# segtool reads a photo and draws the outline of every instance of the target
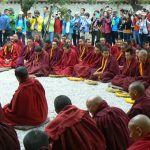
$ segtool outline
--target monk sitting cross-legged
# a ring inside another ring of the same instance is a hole
[[[34,52],[32,56],[26,64],[25,62],[25,68],[26,66],[27,70],[30,75],[34,75],[39,77],[44,76],[48,76],[49,74],[49,63],[50,59],[48,53],[43,49],[39,46],[36,46]]]
[[[55,108],[55,109],[58,114],[54,120],[49,123],[45,130],[49,138],[49,140],[52,146],[52,150],[104,150],[106,149],[105,142],[103,135],[102,136],[100,129],[99,131],[96,125],[96,123],[92,119],[88,113],[88,112],[77,108],[77,107],[72,105],[71,101],[67,96],[61,95],[56,98],[54,102]]]
[[[129,85],[134,81],[135,77],[139,76],[139,71],[138,62],[137,60],[134,52],[133,49],[129,48],[131,49],[127,49],[125,53],[126,61],[123,67],[122,71],[120,75],[116,75],[112,80],[111,83],[116,86],[122,87],[124,90],[128,90]]]
[[[7,42],[0,52],[0,68],[15,68],[16,66],[16,62],[18,57],[18,53],[17,50],[18,50],[16,46],[14,44],[13,46],[13,41],[12,41],[9,39],[7,39]]]
[[[95,47],[94,51],[92,51],[80,62],[74,66],[74,76],[86,78],[89,78],[92,73],[96,71],[94,70],[97,70],[97,67],[98,69],[101,63],[102,57],[101,51],[102,47],[103,46],[99,43],[98,42],[95,46]]]
[[[86,104],[89,111],[92,115],[97,124],[97,125],[99,129],[103,134],[105,138],[107,147],[106,150],[126,150],[130,143],[130,139],[129,135],[128,126],[129,119],[127,115],[121,109],[114,107],[110,107],[105,100],[104,101],[101,97],[97,96],[98,97],[95,97],[88,99]]]
[[[110,82],[114,77],[114,76],[119,74],[119,66],[117,61],[116,58],[115,58],[109,54],[109,51],[107,47],[103,46],[102,51],[103,59],[102,57],[102,62],[100,68],[99,68],[95,71],[91,77],[91,79],[96,80],[100,80],[102,82],[107,83],[105,82]]]
[[[15,75],[16,77],[19,82],[19,86],[12,98],[11,102],[3,107],[4,117],[4,121],[10,125],[13,126],[37,126],[45,122],[47,118],[48,108],[46,99],[45,95],[45,91],[43,87],[38,80],[29,77],[28,74],[28,73],[25,67],[18,67],[15,71]]]
[[[138,115],[136,116],[130,120],[128,127],[129,127],[130,134],[131,138],[135,141],[134,142],[127,150],[149,150],[150,148],[150,118],[146,117],[148,116],[142,115]]]
[[[63,53],[63,52],[58,46],[59,43],[57,41],[53,41],[52,43],[52,47],[49,52],[50,64],[50,74],[53,74],[53,70],[57,64],[58,64],[62,57]]]
[[[132,107],[129,111],[128,114],[129,118],[133,118],[135,116],[139,114],[143,114],[148,116],[150,119],[150,98],[145,95],[145,88],[143,84],[141,82],[137,81],[135,82],[133,82],[129,87],[129,93],[132,99],[136,101],[135,102]]]
[[[69,44],[65,44],[63,47],[64,51],[61,59],[59,62],[53,69],[54,74],[58,75],[71,76],[73,75],[73,69],[74,65],[78,63],[78,56],[77,51],[76,51],[72,48],[71,47]]]

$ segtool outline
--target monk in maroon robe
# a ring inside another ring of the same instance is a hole
[[[79,109],[71,104],[71,100],[66,96],[61,95],[56,98],[54,102],[55,108],[55,109],[58,114],[54,120],[49,123],[45,130],[49,138],[49,140],[52,146],[52,150],[75,150],[79,149],[84,150],[105,150],[106,148],[104,138],[100,131],[98,129],[95,122],[92,119],[88,113],[89,112]]]
[[[45,122],[47,118],[48,110],[48,108],[47,103],[45,95],[45,91],[43,87],[40,83],[39,81],[34,78],[29,78],[28,73],[25,67],[18,67],[15,71],[15,73],[16,77],[19,82],[19,86],[12,98],[11,102],[3,107],[4,117],[4,121],[10,125],[13,126],[37,126]]]
[[[29,74],[30,75],[34,75],[39,77],[44,76],[48,76],[49,74],[49,65],[50,61],[49,54],[43,49],[39,46],[37,46],[36,48],[35,46],[35,51],[31,58],[29,60],[24,66],[26,67]]]
[[[131,99],[135,100],[135,102],[131,108],[128,113],[129,118],[133,118],[135,116],[139,114],[143,114],[148,116],[150,119],[150,98],[145,95],[145,88],[143,84],[144,83],[142,83],[138,81],[134,82],[129,86],[129,93],[131,97]]]
[[[129,127],[131,137],[131,139],[132,137],[135,142],[126,150],[149,150],[150,148],[150,118],[146,117],[148,116],[142,115],[138,115],[136,116],[130,120],[128,127]]]
[[[128,126],[129,119],[127,115],[120,109],[115,107],[111,107],[107,104],[108,103],[101,98],[102,97],[96,96],[98,97],[94,97],[88,100],[86,104],[89,111],[92,115],[93,117],[96,122],[99,129],[103,134],[105,138],[107,147],[106,150],[126,150],[130,143],[130,139],[129,135]]]
[[[121,48],[119,46],[117,42],[116,44],[111,47],[110,50],[110,54],[115,57],[118,58],[118,56],[119,56],[121,52]],[[119,42],[119,44],[120,44],[120,43]]]
[[[18,55],[19,57],[24,46],[20,39],[19,39],[17,34],[14,34],[13,37],[13,44],[17,47]]]
[[[60,61],[62,57],[63,53],[62,49],[60,49],[58,45],[59,43],[55,41],[52,42],[52,47],[49,52],[50,64],[50,74],[54,74],[53,70],[57,65]]]
[[[35,43],[34,44],[34,40],[31,36],[31,38],[28,38],[27,45],[23,48],[21,53],[17,61],[17,66],[24,66],[25,63],[30,59],[34,52],[35,46],[39,46]]]
[[[41,46],[42,47],[43,47],[43,43],[40,35],[39,34],[35,34],[34,38],[34,42],[38,44],[37,45]]]
[[[86,78],[89,78],[92,73],[96,70],[98,69],[101,64],[102,57],[101,50],[102,47],[100,43],[97,43],[95,46],[95,50],[90,53],[81,61],[76,65],[74,67],[74,76]]]
[[[138,65],[139,65],[134,52],[133,49],[127,49],[125,53],[126,61],[123,67],[122,71],[120,75],[117,75],[112,79],[111,83],[116,86],[122,87],[124,90],[128,90],[129,85],[134,81],[135,77],[138,77],[139,75],[139,69]]]
[[[140,64],[139,62],[139,68],[140,76],[139,76],[136,78],[135,79],[136,82],[137,80],[142,82],[144,85],[146,89],[149,85],[150,87],[150,58],[148,58],[148,54],[146,50],[141,50],[138,55],[139,60]]]
[[[9,40],[7,42],[2,49],[0,53],[0,68],[15,68],[16,66],[18,55],[17,48],[14,44],[13,46],[13,42]]]
[[[62,57],[60,61],[53,69],[54,74],[59,75],[69,76],[73,76],[73,70],[74,64],[75,66],[78,62],[78,55],[76,51],[76,50],[73,49],[69,46],[71,45],[65,44],[63,48],[64,50]]]
[[[107,47],[103,46],[102,51],[103,59],[102,57],[102,62],[100,68],[99,68],[95,71],[91,77],[91,79],[96,80],[100,80],[102,82],[107,83],[105,82],[110,82],[114,77],[115,76],[119,74],[119,66],[117,61],[115,57],[111,56],[109,53],[109,51]]]
[[[44,49],[49,55],[50,53],[50,51],[52,47],[51,42],[48,40],[46,40],[44,44]]]

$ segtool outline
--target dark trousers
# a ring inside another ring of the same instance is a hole
[[[140,34],[141,47],[143,47],[146,41],[147,43],[148,40],[148,34]]]
[[[2,47],[6,42],[8,35],[8,31],[6,29],[5,33],[2,33],[2,31],[0,31],[0,47]]]
[[[73,37],[73,44],[76,46],[79,41],[80,37],[80,35],[79,31],[73,30],[72,39]]]
[[[18,37],[23,43],[25,46],[25,35],[21,32],[17,32]]]
[[[94,47],[95,41],[96,38],[96,43],[99,42],[100,42],[100,32],[98,31],[92,31],[92,44]]]
[[[111,33],[105,33],[104,35],[106,42],[107,43],[111,45],[112,45],[111,37]]]
[[[117,39],[118,41],[118,32],[116,31],[112,31],[112,43],[115,44],[116,42]]]

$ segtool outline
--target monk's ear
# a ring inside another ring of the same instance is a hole
[[[142,137],[143,133],[142,129],[140,127],[136,127],[136,129],[138,137]]]

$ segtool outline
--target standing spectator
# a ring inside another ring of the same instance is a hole
[[[127,13],[126,18],[123,19],[122,24],[123,31],[124,37],[124,41],[127,41],[131,39],[132,25],[131,14]]]
[[[32,36],[34,37],[35,34],[40,34],[42,37],[42,30],[43,22],[43,18],[44,17],[40,16],[40,12],[37,10],[35,10],[34,13],[34,15],[31,20],[31,24]]]
[[[139,28],[140,26],[139,33],[140,35],[141,47],[143,47],[145,42],[147,41],[148,37],[148,29],[147,24],[146,13],[143,12],[141,13],[142,17],[139,21]]]
[[[136,43],[136,44],[141,45],[139,32],[139,28],[138,21],[140,18],[140,11],[137,11],[133,19],[133,38],[135,39]]]
[[[26,33],[27,39],[32,36],[31,25],[32,13],[29,9],[29,11],[27,11],[26,24],[27,28],[27,32]]]
[[[74,22],[73,27],[73,35],[72,36],[73,40],[73,44],[76,46],[79,40],[80,36],[80,27],[81,25],[79,13],[76,13],[73,19],[73,24]]]
[[[53,16],[49,16],[44,20],[45,30],[46,30],[45,33],[47,31],[48,32],[48,36],[51,43],[53,42],[54,38],[54,26],[55,20]]]
[[[80,12],[80,16],[84,16],[85,14],[85,8],[81,8]]]
[[[85,15],[83,19],[82,17],[80,30],[82,35],[80,36],[84,36],[86,38],[90,38],[89,35],[90,37],[89,31],[91,23],[91,19],[90,18],[89,19],[90,15],[89,13],[85,13]]]
[[[54,28],[54,33],[58,35],[60,37],[62,33],[62,21],[61,12],[57,12],[55,19]]]
[[[25,42],[26,28],[27,30],[26,25],[26,18],[25,20],[24,15],[22,11],[20,11],[18,15],[18,18],[17,18],[15,26],[16,32],[19,38],[22,42],[25,46]]]
[[[102,24],[101,30],[104,35],[106,42],[107,43],[111,45],[112,44],[111,39],[111,21],[110,14],[106,11],[105,10],[103,18],[100,19],[100,20]]]
[[[90,28],[92,36],[92,45],[94,46],[96,40],[96,43],[100,41],[100,36],[99,31],[100,33],[100,28],[99,27],[100,23],[99,19],[96,18],[96,14],[94,13],[92,18],[91,21],[91,27]]]
[[[117,39],[118,41],[118,31],[119,23],[120,19],[118,15],[117,17],[117,11],[115,11],[113,12],[112,25],[112,43],[115,44],[116,42]]]
[[[5,13],[0,16],[0,47],[1,47],[5,44],[8,34],[9,36],[10,26],[10,20],[8,16],[9,12],[8,9],[5,9],[4,12]]]
[[[14,15],[14,11],[12,7],[11,9],[10,7],[9,12],[10,26],[11,27],[10,31],[10,35],[14,35],[15,33],[15,23],[17,18],[15,14]]]
[[[49,10],[48,6],[44,6],[43,11],[43,19],[45,20],[49,15]],[[42,31],[42,37],[44,37],[45,29],[44,22],[43,20]]]

